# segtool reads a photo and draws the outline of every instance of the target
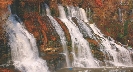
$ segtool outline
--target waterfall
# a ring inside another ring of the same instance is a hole
[[[56,20],[51,16],[49,8],[45,3],[46,11],[47,15],[52,23],[52,24],[55,28],[57,32],[60,37],[60,38],[63,48],[64,53],[63,53],[65,56],[66,61],[67,65],[67,67],[71,67],[68,55],[68,49],[67,51],[68,48],[67,47],[65,34],[64,34],[63,30]]]
[[[22,72],[49,72],[48,69],[47,64],[46,66],[46,61],[40,58],[39,57],[38,53],[38,49],[36,45],[36,41],[33,35],[28,32],[25,28],[22,23],[18,22],[18,17],[15,15],[10,15],[10,16],[7,21],[6,24],[6,31],[8,35],[9,40],[9,44],[11,48],[11,55],[13,63],[14,66]]]
[[[71,17],[69,17],[67,18],[65,14],[65,12],[63,6],[59,5],[58,6],[59,9],[60,13],[59,11],[60,15],[60,19],[63,23],[64,21],[64,23],[67,27],[71,36],[72,44],[72,54],[74,59],[72,64],[74,68],[75,67],[97,67],[97,65],[95,61],[96,61],[93,57],[91,53],[91,51],[89,47],[89,43],[84,39],[82,33],[81,34],[78,28],[75,23],[71,20]]]
[[[122,13],[121,8],[118,8],[118,9],[119,21],[122,22]]]
[[[104,36],[96,26],[95,24],[90,24],[90,26],[93,30],[96,35],[98,35],[98,37],[101,42],[101,43],[104,47],[104,51],[107,51],[105,52],[110,54],[107,54],[113,57],[113,60],[109,62],[112,64],[116,66],[132,66],[132,62],[129,51],[120,44],[115,43],[115,42],[111,37],[110,41],[108,38],[104,37]]]
[[[132,59],[131,59],[129,51],[120,43],[116,42],[113,38],[109,37],[105,37],[105,36],[98,28],[95,24],[89,24],[85,10],[82,8],[70,6],[67,6],[68,12],[68,13],[67,17],[63,6],[62,5],[58,5],[58,7],[60,15],[59,19],[65,24],[69,31],[71,37],[72,45],[72,51],[71,53],[73,57],[72,62],[72,64],[70,64],[70,59],[69,57],[70,55],[68,51],[66,39],[65,34],[63,30],[57,21],[52,17],[48,6],[45,3],[45,6],[47,14],[46,14],[51,22],[60,38],[60,41],[62,45],[63,49],[63,53],[59,53],[65,55],[66,63],[67,67],[71,69],[70,66],[74,67],[91,68],[100,67],[100,60],[98,61],[97,59],[93,58],[93,55],[90,48],[89,43],[84,37],[88,37],[97,41],[100,47],[100,49],[106,57],[107,55],[109,59],[105,59],[103,60],[105,64],[105,66],[133,66]],[[5,25],[6,30],[9,40],[9,42],[8,43],[11,49],[11,58],[12,56],[13,65],[22,72],[49,72],[48,69],[46,61],[40,58],[39,59],[39,54],[35,39],[33,35],[28,32],[23,24],[16,15],[10,15]],[[119,10],[119,19],[122,20],[121,15],[121,10]],[[54,62],[54,58],[49,61],[49,64]],[[51,68],[53,67],[56,71],[56,66],[55,64],[55,68],[53,64],[51,64]],[[76,20],[78,22],[76,22],[72,20]]]
[[[77,21],[81,29],[82,30],[86,32],[89,37],[94,39],[98,42],[99,42],[99,43],[101,47],[101,51],[103,51],[103,53],[107,53],[110,57],[113,57],[113,60],[110,59],[108,62],[111,64],[113,64],[115,66],[132,66],[132,62],[129,51],[121,45],[120,45],[116,43],[115,42],[111,37],[111,40],[110,40],[103,35],[105,34],[102,34],[98,28],[97,28],[95,24],[89,24],[87,18],[86,14],[84,10],[85,9],[79,8],[77,11],[79,12],[73,11],[77,13],[76,15],[70,15],[77,18]],[[86,23],[90,25],[87,26]],[[100,43],[99,41],[97,40],[100,40]],[[73,10],[75,9],[70,9]],[[78,16],[79,15],[81,16]],[[106,63],[106,60],[105,61]]]
[[[79,30],[80,30],[80,32],[82,32],[83,35],[86,37],[89,36],[90,38],[94,38],[92,37],[93,36],[92,31],[90,27],[86,25],[86,22],[88,22],[85,11],[82,11],[84,9],[77,7],[76,8],[72,6],[68,6],[67,8],[68,8],[68,11],[70,12],[69,15],[71,15],[71,17],[75,17],[79,26]],[[84,12],[84,14],[82,12]],[[83,16],[83,15],[85,15]],[[85,17],[84,16],[85,16]],[[84,18],[83,17],[84,17]],[[85,18],[86,18],[86,19]],[[85,20],[84,20],[85,19]]]

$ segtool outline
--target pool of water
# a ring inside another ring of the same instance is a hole
[[[63,68],[55,72],[133,72],[133,67],[102,67],[98,68]]]

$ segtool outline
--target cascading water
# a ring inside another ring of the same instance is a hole
[[[60,20],[65,24],[68,29],[71,36],[72,46],[72,52],[71,52],[73,56],[72,67],[85,67],[87,67],[82,69],[87,69],[85,68],[93,69],[98,69],[93,67],[100,67],[99,65],[103,66],[104,70],[107,66],[123,66],[127,67],[129,66],[133,66],[132,60],[130,56],[131,56],[128,50],[121,44],[117,42],[110,37],[105,37],[104,34],[103,35],[95,24],[89,24],[89,22],[86,15],[85,10],[82,8],[70,6],[67,6],[68,15],[66,16],[63,6],[59,5],[58,8],[59,8],[60,16]],[[5,25],[6,31],[9,39],[9,43],[11,50],[12,62],[13,60],[13,65],[22,72],[49,72],[48,69],[46,62],[46,61],[40,58],[39,57],[38,49],[36,45],[36,41],[33,35],[28,32],[17,16],[18,15],[10,15]],[[65,34],[64,34],[63,30],[56,20],[52,17],[49,9],[47,5],[45,5],[46,9],[47,15],[49,17],[49,19],[54,27],[60,38],[63,49],[63,53],[59,53],[62,54],[66,55],[65,56],[67,67],[70,67],[71,67],[70,60],[68,50],[66,40]],[[98,43],[100,47],[98,50],[100,49],[101,51],[97,54],[96,54],[94,50],[94,54],[99,55],[98,54],[102,51],[104,54],[105,58],[101,59],[103,62],[101,63],[99,58],[99,63],[95,58],[94,60],[93,55],[91,52],[88,41],[83,38],[90,39],[87,37],[89,37],[96,40]],[[59,58],[55,58],[53,57],[49,59],[48,58],[49,65],[55,72],[59,66],[60,67],[63,65],[60,65],[60,66],[56,63],[61,63],[62,59],[63,60],[65,59],[57,56]],[[119,7],[118,9],[118,13],[119,19],[122,23],[123,18],[121,17],[123,16],[122,11]],[[34,21],[41,23],[39,22],[42,20],[38,19],[39,21]],[[56,10],[53,9],[53,14]],[[49,56],[54,55],[51,51],[51,55]],[[39,34],[42,33],[40,29],[39,32],[40,30]],[[42,34],[40,39],[44,36]],[[108,72],[115,72],[112,70]],[[40,27],[42,26],[38,26],[36,29]],[[114,69],[118,67],[115,67],[111,69]],[[48,22],[46,21],[48,18],[44,20],[47,22],[46,23]],[[51,31],[54,30],[49,28]],[[41,30],[44,31],[49,31],[47,30]],[[53,63],[56,64],[58,65],[53,65]],[[91,71],[89,70],[88,70],[84,72]],[[40,15],[36,15],[39,16],[40,18]],[[33,17],[36,18],[36,16]],[[45,27],[44,25],[43,29]],[[57,51],[56,55],[58,53]],[[59,62],[56,61],[59,60]],[[70,70],[72,68],[68,69]],[[74,70],[76,68],[72,69]],[[90,19],[90,14],[89,17]],[[119,67],[122,68],[124,67]],[[51,66],[50,64],[51,62]]]
[[[60,19],[63,23],[64,21],[64,23],[67,27],[71,36],[72,44],[72,52],[74,60],[73,61],[73,67],[97,67],[96,61],[93,57],[91,53],[91,51],[89,47],[89,43],[84,39],[82,34],[80,32],[78,28],[74,22],[72,21],[70,17],[68,18],[66,17],[65,12],[63,6],[59,5],[58,7],[60,12]]]
[[[63,48],[64,53],[62,54],[64,54],[66,59],[67,67],[71,67],[68,55],[67,45],[66,42],[66,38],[64,33],[62,29],[56,20],[51,16],[49,8],[45,3],[46,11],[47,15],[55,28],[57,32],[60,37],[60,38]]]
[[[46,66],[46,61],[42,60],[44,59],[39,58],[38,51],[38,49],[36,45],[36,41],[32,34],[31,34],[26,30],[22,24],[17,21],[18,17],[15,15],[10,15],[10,16],[7,21],[6,24],[6,31],[8,35],[9,39],[9,44],[11,48],[11,55],[13,63],[14,66],[22,72],[49,72],[48,69],[47,64]]]
[[[104,48],[104,52],[105,50],[107,54],[108,52],[108,55],[112,56],[113,58],[114,59],[109,62],[110,63],[116,66],[132,66],[133,65],[132,62],[129,51],[121,45],[116,44],[114,40],[109,40],[106,38],[104,36],[96,26],[95,24],[91,24],[90,26],[93,30],[96,35],[97,33],[99,40],[102,42],[100,43],[104,46],[103,50]]]
[[[120,8],[118,8],[118,11],[119,15],[118,13],[119,17],[119,21],[122,22],[122,13]]]
[[[95,24],[90,24],[88,22],[86,14],[84,10],[85,9],[80,8],[76,10],[78,11],[75,11],[75,9],[73,9],[68,8],[68,10],[70,9],[72,13],[73,12],[76,12],[72,14],[77,14],[75,15],[70,15],[77,18],[77,21],[81,29],[82,30],[86,32],[84,33],[87,33],[90,37],[91,38],[95,39],[100,44],[102,48],[101,47],[101,51],[103,51],[103,53],[107,53],[110,57],[113,57],[113,60],[110,59],[108,62],[111,64],[113,64],[115,66],[132,66],[132,62],[129,51],[121,45],[116,44],[114,40],[111,38],[111,40],[110,40],[105,37],[104,36],[96,26]],[[89,27],[87,27],[87,25],[85,23],[89,24]],[[98,41],[99,39],[100,41],[100,42]],[[90,26],[91,28],[90,30],[90,28]],[[92,32],[93,30],[93,34]],[[78,16],[79,15],[81,16]],[[106,63],[106,60],[105,61]]]
[[[86,16],[85,14],[82,15],[81,9],[82,10],[82,8],[77,7],[76,8],[72,6],[70,7],[69,5],[67,8],[68,8],[68,11],[70,16],[71,15],[71,17],[75,17],[77,21],[77,23],[78,23],[80,31],[82,32],[83,35],[86,37],[89,36],[90,38],[94,38],[92,37],[93,35],[91,31],[92,31],[90,27],[86,25],[86,23],[85,22],[88,22],[88,20],[86,20],[87,19],[87,16],[86,19],[85,18],[83,19],[84,16],[83,15],[85,15]],[[79,10],[80,9],[80,10]],[[85,11],[84,11],[85,12]],[[85,19],[85,20],[84,20]],[[88,27],[89,27],[89,28]]]

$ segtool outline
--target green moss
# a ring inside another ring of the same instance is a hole
[[[133,6],[133,0],[129,0],[129,6],[132,10]]]
[[[121,38],[125,37],[124,36],[123,34],[119,33],[118,32],[118,37]]]
[[[106,31],[109,32],[110,32],[110,28],[106,28]]]
[[[68,14],[68,10],[66,6],[64,6],[64,10],[66,14],[67,16]]]
[[[51,10],[51,15],[54,16],[56,15],[56,11],[53,7]]]
[[[129,21],[127,19],[124,24],[124,35],[125,37],[128,33],[128,27]]]

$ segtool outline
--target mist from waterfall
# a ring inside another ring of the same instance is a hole
[[[74,22],[72,21],[71,17],[67,16],[69,17],[66,16],[63,6],[59,5],[58,4],[59,14],[60,12],[60,17],[59,17],[62,22],[64,22],[64,23],[67,27],[69,31],[71,37],[72,43],[72,52],[71,52],[73,56],[73,61],[72,66],[75,67],[89,67],[89,68],[93,67],[97,67],[98,65],[96,60],[94,59],[90,49],[89,44],[83,37],[82,32],[81,34],[78,28]]]
[[[17,15],[10,15],[7,21],[5,26],[7,34],[8,34],[9,41],[8,43],[11,49],[11,55],[13,63],[14,66],[22,72],[49,72],[48,69],[46,62],[46,61],[40,58],[39,57],[38,49],[36,45],[36,41],[33,35],[28,32],[23,25],[23,23],[20,23],[19,18],[18,19]]]
[[[77,24],[78,23],[80,27],[78,28],[82,29],[80,31],[84,33],[88,33],[85,35],[87,35],[91,38],[96,40],[98,42],[102,52],[106,55],[106,53],[109,57],[109,60],[104,60],[106,64],[106,66],[109,66],[108,63],[111,64],[113,64],[115,66],[131,66],[133,65],[132,62],[129,51],[121,44],[116,43],[110,36],[109,39],[104,36],[104,34],[102,34],[95,24],[89,24],[89,22],[87,18],[87,16],[84,9],[83,8],[79,8],[71,6],[72,7],[68,7],[68,12],[71,12],[71,17],[76,17],[77,20]],[[99,41],[100,39],[100,43]]]
[[[45,4],[46,10],[47,15],[52,23],[53,26],[55,27],[56,31],[60,37],[60,38],[62,45],[63,49],[63,53],[65,56],[67,67],[71,67],[70,61],[68,60],[70,60],[68,54],[68,49],[67,51],[68,47],[67,49],[66,38],[63,30],[56,20],[51,16],[49,7]]]

